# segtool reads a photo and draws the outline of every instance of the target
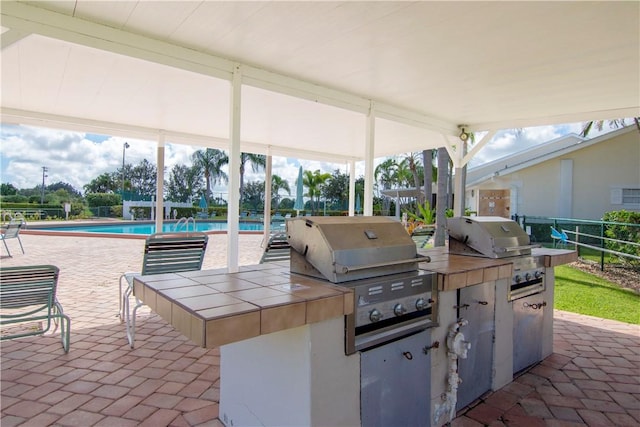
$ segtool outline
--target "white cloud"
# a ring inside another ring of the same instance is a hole
[[[90,135],[84,133],[27,126],[2,124],[0,128],[0,182],[12,184],[18,188],[31,188],[42,184],[42,166],[47,168],[46,185],[57,182],[67,182],[81,192],[85,184],[105,172],[113,172],[122,166],[123,144],[127,141],[130,146],[125,153],[126,163],[136,165],[144,159],[156,164],[157,142],[117,137]],[[518,130],[505,130],[498,132],[490,142],[478,152],[471,165],[475,165],[494,160],[570,133],[580,133],[583,124],[575,123],[558,126],[543,126]],[[319,170],[331,173],[338,168],[344,174],[347,170],[347,164],[279,157],[273,158],[273,172],[289,182],[292,192],[291,197],[295,197],[295,186],[299,166],[311,171]],[[201,147],[167,143],[165,149],[165,163],[167,174],[175,164],[192,164],[191,154]],[[264,180],[264,171],[256,173],[249,166],[244,181]],[[364,161],[355,163],[356,179],[364,175]],[[592,130],[590,138],[612,131],[606,123],[602,131]],[[215,191],[226,197],[226,186],[218,186]],[[374,167],[383,160],[375,159]]]

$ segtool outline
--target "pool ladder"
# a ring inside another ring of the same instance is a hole
[[[181,217],[176,223],[174,229],[175,232],[179,232],[182,231],[187,232],[192,231],[196,232],[196,226],[195,219],[192,217]],[[189,227],[190,223],[192,225],[192,229],[190,231]],[[181,229],[184,228],[184,230]]]

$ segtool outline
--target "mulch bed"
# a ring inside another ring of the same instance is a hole
[[[618,285],[623,288],[630,289],[636,293],[640,294],[640,269],[609,264],[605,264],[604,271],[601,271],[599,263],[582,259],[581,257],[579,260],[569,265],[602,278]]]

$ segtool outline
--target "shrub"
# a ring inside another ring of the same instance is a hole
[[[87,203],[89,207],[114,206],[123,204],[122,203],[120,195],[111,193],[90,193],[86,195]]]
[[[622,210],[609,212],[604,215],[603,220],[610,223],[605,225],[605,237],[622,241],[632,242],[636,245],[625,243],[606,240],[606,249],[637,256],[640,256],[640,219],[640,212],[631,212]],[[640,261],[625,257],[619,257],[621,263],[636,266],[640,266]]]

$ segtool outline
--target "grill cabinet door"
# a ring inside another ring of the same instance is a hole
[[[513,301],[514,318],[513,341],[513,354],[514,374],[541,360],[542,356],[542,338],[544,306],[542,293],[519,299]]]
[[[459,290],[459,306],[458,317],[468,320],[469,324],[459,329],[471,345],[466,359],[458,359],[458,372],[462,382],[459,386],[458,391],[457,410],[462,409],[491,389],[492,377],[493,351],[495,328],[494,312],[495,304],[495,287],[493,283],[471,286]]]
[[[430,370],[431,362],[430,351],[426,355],[423,349],[431,345],[431,333],[429,329],[402,339],[361,353],[361,421],[363,427],[413,426],[430,426]]]

